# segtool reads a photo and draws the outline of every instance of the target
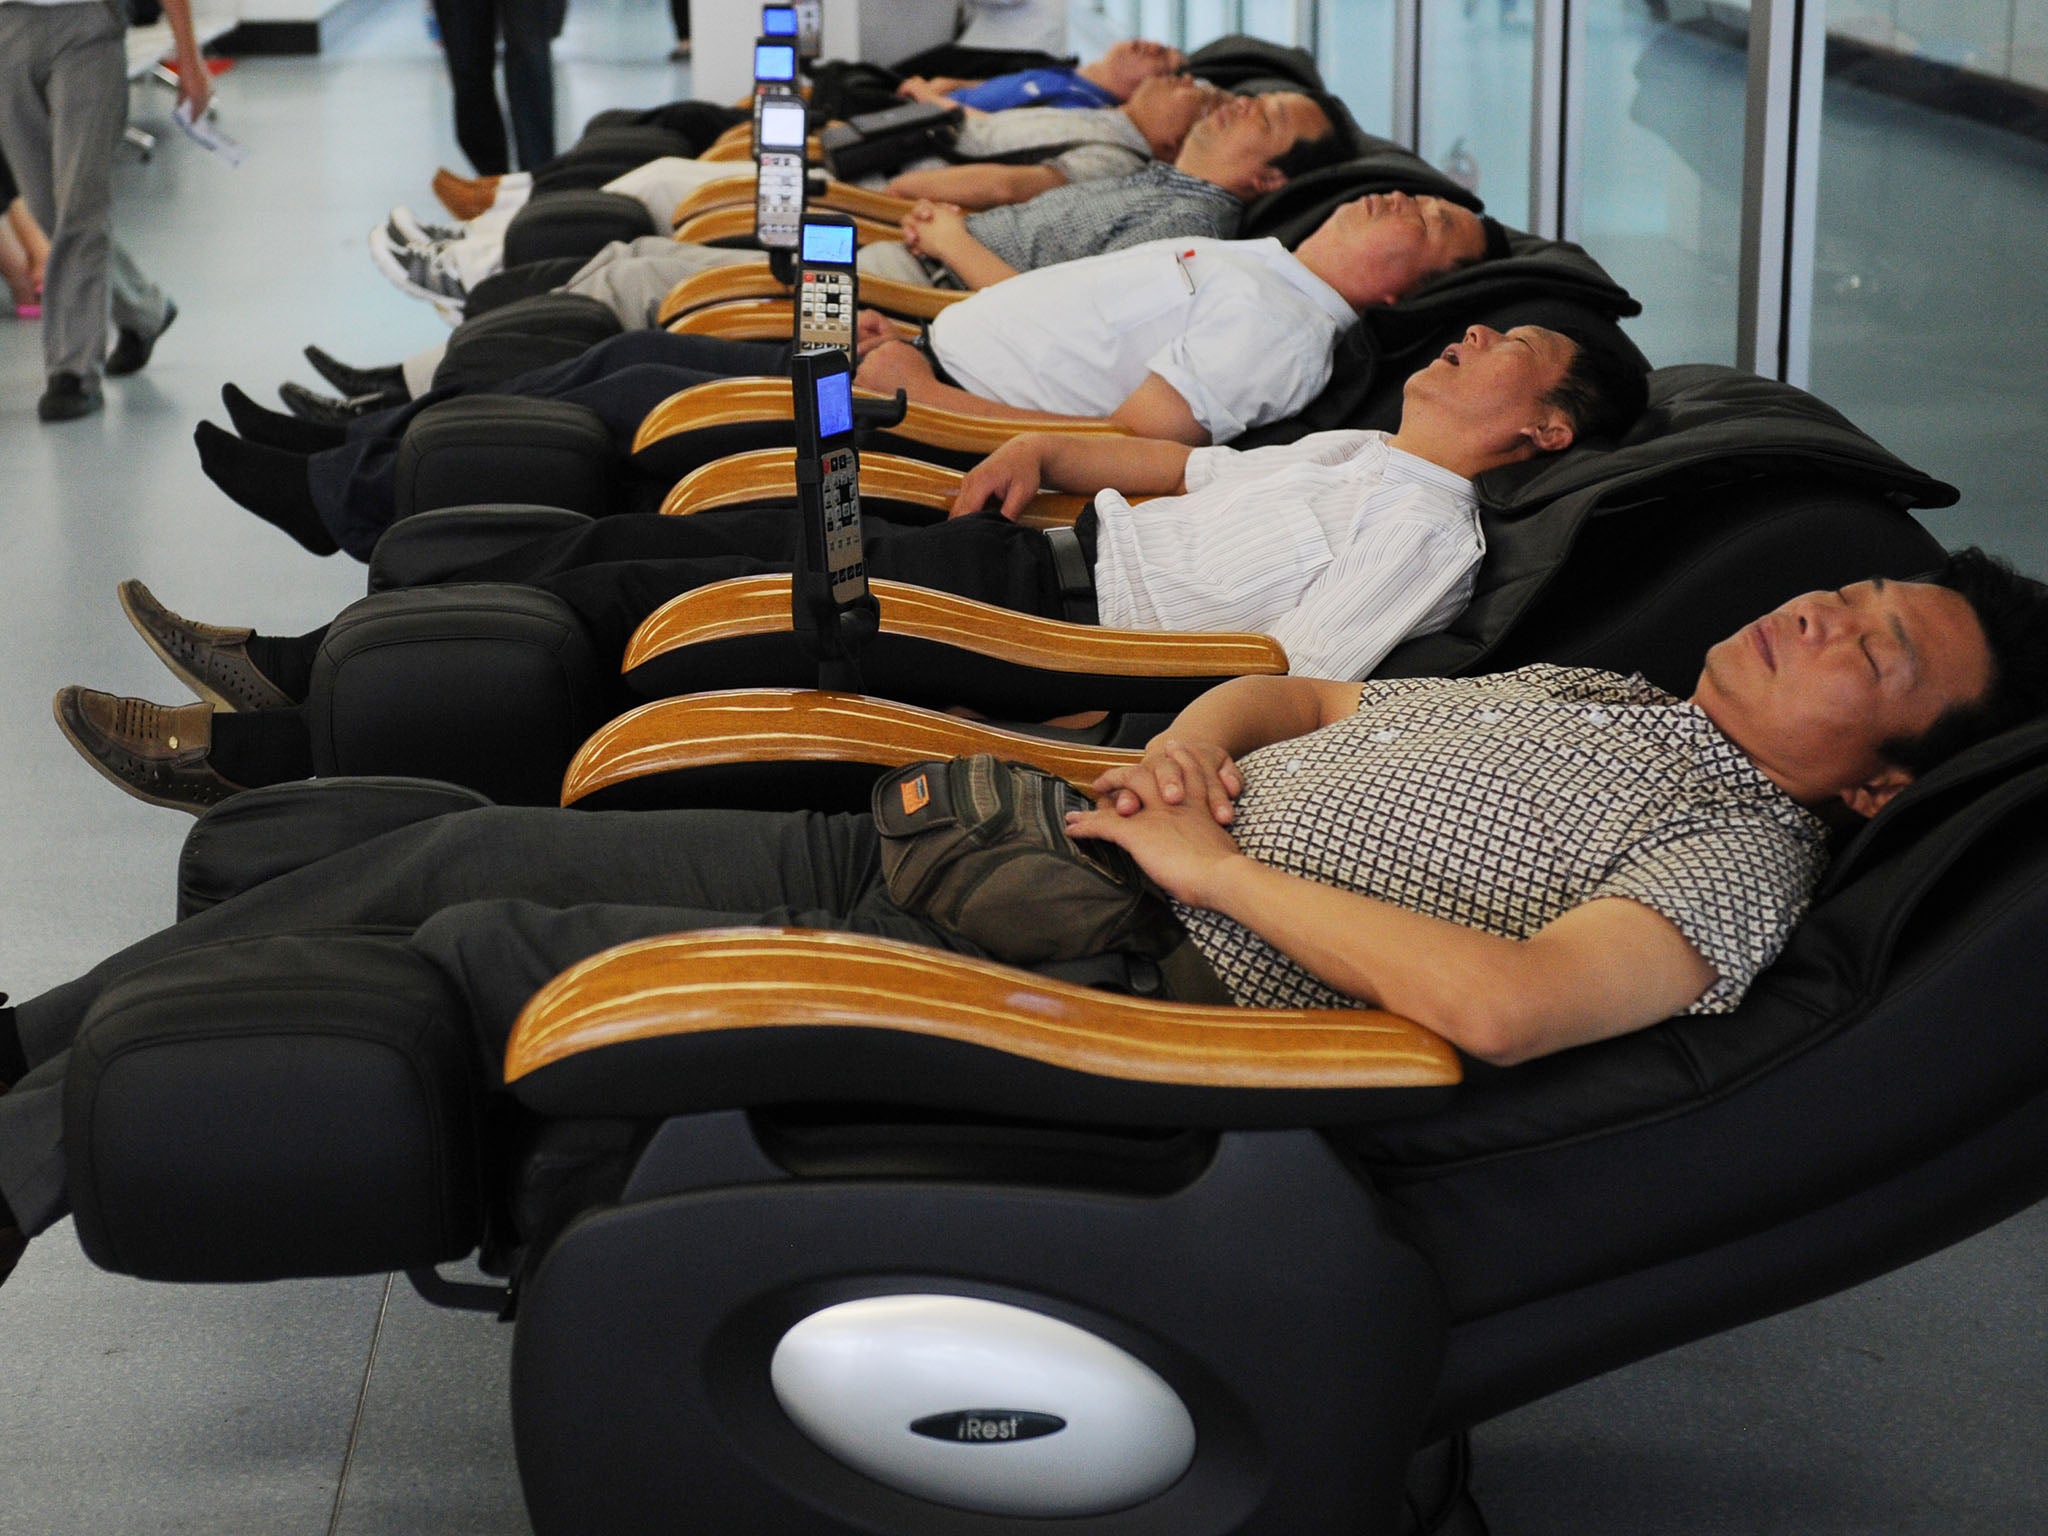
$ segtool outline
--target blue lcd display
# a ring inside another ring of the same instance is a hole
[[[836,372],[818,378],[815,389],[818,412],[818,427],[821,440],[850,432],[853,426],[851,394],[852,379],[850,373]]]
[[[790,45],[758,44],[755,51],[755,77],[757,81],[790,82],[796,77],[796,49]]]
[[[794,37],[798,35],[797,17],[794,6],[764,6],[762,13],[762,34],[771,37],[781,36]]]
[[[807,263],[850,265],[855,259],[855,229],[845,225],[820,225],[805,223],[802,235],[801,259]]]

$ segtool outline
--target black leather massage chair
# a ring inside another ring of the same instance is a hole
[[[1809,394],[1725,369],[1698,365],[1652,375],[1652,409],[1618,447],[1584,445],[1553,461],[1494,473],[1480,483],[1488,548],[1471,605],[1447,631],[1399,645],[1380,666],[1380,675],[1441,675],[1543,659],[1634,668],[1678,692],[1689,692],[1700,645],[1668,639],[1667,612],[1686,611],[1710,638],[1727,633],[1795,593],[1879,574],[1906,577],[1931,565],[1936,549],[1903,507],[1947,504],[1954,491],[1910,469]],[[644,700],[734,686],[801,686],[816,677],[790,632],[787,579],[755,576],[686,593],[646,620],[620,673],[596,656],[576,617],[551,594],[520,586],[443,584],[444,578],[507,545],[581,520],[560,508],[451,508],[400,520],[381,542],[371,565],[372,595],[342,611],[317,657],[306,715],[321,776],[397,773],[464,782],[503,802],[553,803],[573,752],[601,722]],[[1126,633],[1032,618],[941,594],[881,586],[882,631],[862,656],[867,692],[941,708],[962,704],[999,719],[1039,720],[1109,710],[1089,739],[1136,745],[1196,693],[1232,674],[1285,671],[1286,656],[1265,636]],[[936,515],[877,485],[869,462],[865,509],[901,518]]]
[[[1481,1068],[1383,1013],[1271,1014],[1160,1003],[1141,963],[1061,979],[841,937],[738,930],[645,942],[586,961],[533,1000],[501,1065],[477,1061],[465,1021],[392,984],[406,961],[280,938],[220,945],[161,962],[111,988],[85,1026],[66,1091],[66,1140],[80,1242],[99,1265],[146,1278],[220,1281],[406,1268],[428,1294],[515,1316],[512,1411],[523,1489],[541,1536],[647,1530],[785,1536],[1188,1536],[1477,1530],[1449,1449],[1467,1426],[1605,1370],[1858,1282],[1998,1221],[2048,1189],[2048,959],[2048,726],[1982,745],[1905,792],[1838,853],[1813,914],[1734,1015],[1684,1020],[1505,1071]],[[714,802],[732,781],[734,721],[803,718],[752,754],[875,763],[992,745],[1085,781],[1105,753],[845,698],[759,694],[650,704],[698,723],[636,764],[596,742],[571,795],[650,772],[668,802]],[[178,875],[183,914],[396,824],[480,807],[475,791],[416,780],[329,780],[238,795],[194,825]],[[1677,569],[1656,572],[1660,665],[1688,672],[1722,630]],[[1552,639],[1627,649],[1633,586]],[[1729,578],[1767,557],[1741,518],[1703,560]],[[473,1252],[506,1284],[465,1293],[429,1271]],[[802,766],[789,766],[784,803],[801,803]]]

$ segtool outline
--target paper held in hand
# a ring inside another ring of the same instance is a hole
[[[172,117],[177,126],[194,142],[207,151],[217,156],[230,167],[238,167],[247,158],[248,152],[245,147],[222,131],[209,118],[201,117],[195,120],[191,112],[189,103],[182,100],[173,108]]]

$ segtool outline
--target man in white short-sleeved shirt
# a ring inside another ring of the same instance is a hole
[[[944,310],[930,328],[928,354],[900,340],[880,317],[863,315],[859,385],[885,392],[903,388],[911,400],[979,416],[1051,426],[1110,420],[1135,435],[1197,446],[1227,443],[1250,428],[1297,413],[1318,395],[1330,377],[1334,344],[1367,305],[1393,302],[1440,273],[1481,259],[1497,248],[1497,237],[1470,211],[1439,198],[1375,193],[1342,205],[1291,254],[1277,241],[1165,240],[1019,275]]]

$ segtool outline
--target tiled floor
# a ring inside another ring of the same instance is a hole
[[[312,380],[296,349],[311,340],[358,361],[393,359],[437,335],[438,321],[376,279],[361,249],[364,231],[392,201],[424,202],[426,173],[455,159],[443,85],[413,0],[388,0],[326,58],[248,61],[223,89],[223,122],[254,154],[232,173],[171,138],[154,163],[121,171],[122,226],[147,265],[179,296],[183,316],[145,375],[112,385],[104,417],[50,430],[32,420],[40,370],[34,328],[0,320],[0,707],[14,727],[0,736],[0,986],[22,996],[66,976],[169,917],[170,873],[185,819],[123,799],[82,769],[47,719],[50,692],[71,680],[174,699],[175,688],[117,615],[113,583],[141,573],[172,606],[209,618],[295,631],[361,592],[360,566],[314,561],[228,504],[200,475],[188,436],[229,378],[260,394],[286,376]],[[144,1286],[87,1266],[66,1226],[37,1243],[0,1296],[0,1536],[130,1536],[166,1532],[264,1536],[523,1532],[505,1412],[509,1331],[483,1316],[436,1312],[382,1277],[245,1288]],[[2047,1212],[2040,1211],[1853,1294],[1612,1375],[1489,1426],[1481,1434],[1481,1490],[1497,1536],[2025,1532],[2048,1529]],[[577,0],[560,57],[565,125],[604,106],[681,95],[687,73],[667,67],[663,9],[645,0]],[[137,100],[160,118],[161,92]]]

